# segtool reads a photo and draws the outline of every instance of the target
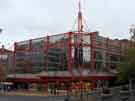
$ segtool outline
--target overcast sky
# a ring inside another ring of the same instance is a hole
[[[14,41],[26,40],[27,39],[39,37],[47,35],[51,35],[57,33],[67,32],[68,31],[73,30],[73,26],[75,22],[77,11],[77,1],[79,0],[0,0],[0,28],[3,28],[3,32],[0,36],[0,40],[3,45],[4,43],[7,47],[8,46],[12,45]],[[116,38],[128,38],[129,36],[129,28],[131,24],[135,24],[135,0],[82,0],[83,15],[88,26],[89,27],[85,30],[94,31],[96,30],[101,32],[99,33],[104,36]]]

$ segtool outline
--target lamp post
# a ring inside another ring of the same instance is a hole
[[[2,82],[3,81],[0,81],[1,90],[2,92],[4,88]],[[0,29],[0,34],[2,34],[2,30],[3,31],[1,27]],[[0,43],[1,45],[1,41]]]
[[[0,30],[0,35],[2,33],[3,29],[1,27]]]
[[[80,94],[81,101],[83,101],[83,96],[82,85],[83,83],[84,82],[80,81],[80,91],[81,89]]]

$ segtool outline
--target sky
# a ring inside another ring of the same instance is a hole
[[[78,0],[0,0],[0,26],[3,30],[3,31],[0,35],[0,47],[3,43],[6,47],[8,47],[12,46],[14,42],[16,42],[24,40],[31,39],[48,35],[52,35],[60,33],[68,32],[69,31],[74,30],[74,24],[76,20],[78,8]],[[135,0],[82,0],[82,5],[83,19],[84,17],[86,23],[85,25],[89,26],[84,29],[87,31],[99,31],[102,36],[113,38],[118,38],[122,39],[125,38],[129,38],[130,35],[129,32],[130,25],[135,24]]]

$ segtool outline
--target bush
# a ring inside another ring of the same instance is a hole
[[[38,84],[37,87],[37,91],[43,91],[44,89],[45,88],[41,85],[43,84]]]

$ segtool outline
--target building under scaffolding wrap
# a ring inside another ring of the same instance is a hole
[[[23,85],[35,83],[44,85],[44,87],[48,91],[51,89],[55,89],[66,90],[70,92],[74,90],[78,90],[89,91],[99,85],[97,81],[107,81],[111,80],[115,78],[116,68],[116,64],[120,63],[121,57],[122,56],[124,55],[125,51],[129,46],[129,41],[127,40],[120,40],[116,39],[114,40],[100,36],[98,32],[87,32],[83,31],[82,16],[81,8],[79,2],[78,23],[78,31],[59,34],[35,39],[28,40],[20,42],[16,42],[14,45],[14,49],[12,74],[8,76],[8,80],[13,82],[15,85],[19,84],[23,84]]]

